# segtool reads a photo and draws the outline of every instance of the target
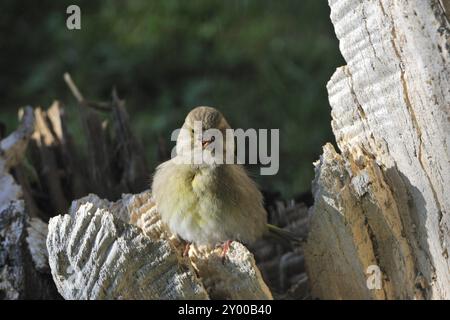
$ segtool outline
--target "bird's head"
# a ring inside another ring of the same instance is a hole
[[[215,108],[204,106],[193,108],[186,117],[179,136],[177,140],[177,154],[186,153],[186,150],[195,150],[197,146],[200,152],[200,149],[204,156],[214,157],[217,148],[223,148],[226,144],[226,130],[230,128],[229,124],[221,113]]]
[[[200,106],[193,109],[187,116],[184,123],[183,128],[190,130],[191,135],[194,139],[194,143],[199,141],[204,149],[215,141],[213,134],[212,136],[213,130],[212,129],[219,130],[225,138],[225,131],[230,128],[230,127],[223,115],[216,109],[211,107],[204,106]],[[211,132],[207,132],[209,129]],[[197,129],[201,129],[201,131]]]

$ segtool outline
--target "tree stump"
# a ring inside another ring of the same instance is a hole
[[[0,141],[0,299],[32,299],[41,298],[54,299],[59,297],[54,284],[51,279],[45,248],[42,244],[46,237],[46,228],[42,229],[43,222],[36,218],[29,217],[26,207],[22,187],[18,185],[13,177],[9,172],[11,168],[19,163],[22,159],[28,143],[34,129],[34,115],[31,106],[21,111],[22,120],[18,129]]]
[[[163,226],[149,191],[134,195],[123,195],[118,202],[108,202],[93,194],[73,202],[68,215],[54,217],[50,220],[47,245],[53,278],[60,293],[65,299],[255,299],[272,299],[272,294],[264,282],[251,254],[243,245],[235,242],[225,263],[220,256],[220,249],[208,248],[195,248],[190,250],[189,257],[183,257],[184,246]]]
[[[438,0],[395,1],[389,0],[374,1],[330,0],[331,18],[347,65],[337,69],[327,86],[332,113],[332,126],[341,154],[337,153],[331,145],[326,145],[322,156],[316,164],[316,176],[313,186],[315,202],[312,211],[311,228],[306,249],[306,261],[313,297],[335,299],[450,299],[450,262],[449,258],[450,238],[450,164],[449,160],[450,116],[450,27],[442,5]]]

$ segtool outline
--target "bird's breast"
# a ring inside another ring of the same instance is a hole
[[[217,183],[217,178],[215,178],[214,174],[210,173],[205,170],[199,170],[192,178],[191,185],[192,191],[196,194],[200,196],[204,193],[208,193],[216,191],[217,188],[215,184]]]
[[[155,188],[156,201],[163,221],[168,225],[171,231],[188,241],[200,244],[212,244],[232,239],[239,239],[249,241],[255,239],[265,225],[265,213],[258,197],[254,196],[253,189],[243,189],[238,180],[234,179],[233,172],[227,171],[231,168],[201,169],[194,170],[187,166],[173,166],[169,170],[162,172],[156,177]]]

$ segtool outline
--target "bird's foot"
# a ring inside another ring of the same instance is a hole
[[[222,252],[221,255],[222,263],[225,263],[226,255],[230,248],[231,244],[234,241],[230,240],[228,240],[223,244],[222,248]]]
[[[187,257],[189,252],[191,243],[190,242],[186,242],[185,247],[183,253],[183,257]]]

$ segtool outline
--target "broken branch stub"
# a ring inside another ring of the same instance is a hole
[[[23,197],[23,190],[16,182],[10,173],[10,169],[20,163],[23,157],[29,140],[34,129],[34,115],[31,107],[26,107],[21,113],[21,122],[18,129],[0,141],[0,299],[54,299],[59,297],[49,274],[45,256],[43,254],[40,239],[46,236],[41,234],[41,227],[46,225],[37,218],[30,219]]]

